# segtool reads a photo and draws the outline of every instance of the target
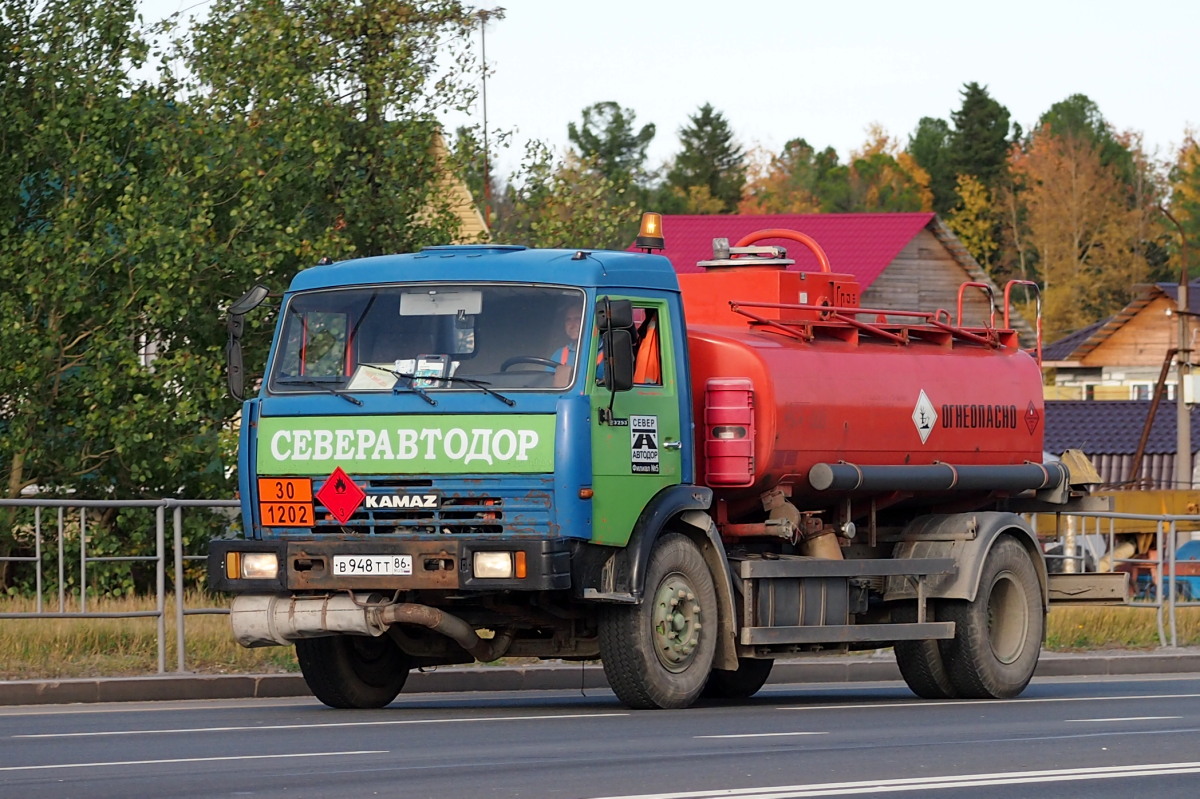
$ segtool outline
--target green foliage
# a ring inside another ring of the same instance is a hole
[[[440,73],[438,56],[471,30],[471,17],[458,3],[332,0],[288,6],[278,0],[218,1],[190,38],[161,46],[165,63],[156,83],[131,77],[150,50],[132,0],[4,0],[0,5],[0,179],[11,188],[0,201],[0,315],[5,326],[0,349],[6,368],[0,371],[0,483],[9,497],[27,488],[82,497],[229,496],[234,487],[227,431],[239,407],[224,395],[223,307],[256,281],[280,291],[292,274],[324,255],[343,256],[409,249],[453,238],[457,221],[440,192],[432,116],[439,108],[466,104],[471,92],[460,81],[462,61]],[[262,363],[272,319],[268,312],[247,319],[247,363]],[[12,513],[0,512],[0,556],[14,551]],[[97,535],[125,536],[123,514],[97,526]],[[12,579],[6,566],[0,587]]]
[[[1103,166],[1116,168],[1117,173],[1127,185],[1135,180],[1135,169],[1132,152],[1121,143],[1096,103],[1084,94],[1075,94],[1054,104],[1039,118],[1039,128],[1047,130],[1053,135],[1064,138],[1078,138],[1095,148]]]
[[[955,200],[956,175],[951,160],[951,142],[952,132],[947,122],[941,118],[922,117],[910,138],[908,150],[918,165],[930,175],[929,188],[933,195],[933,209],[943,215],[954,206]]]
[[[839,165],[837,153],[830,146],[818,153],[804,138],[789,140],[778,155],[768,155],[766,160],[758,159],[751,164],[751,173],[739,211],[746,214],[812,213],[821,209],[822,199],[836,193],[831,177]]]
[[[679,132],[682,148],[668,170],[659,208],[667,212],[696,212],[687,207],[686,197],[697,196],[693,189],[699,187],[707,189],[707,195],[720,203],[719,212],[735,212],[741,200],[746,178],[745,153],[735,142],[732,130],[724,116],[706,102]]]
[[[830,169],[826,176],[821,206],[822,212],[912,212],[930,210],[933,198],[928,188],[929,176],[908,153],[900,151],[882,128],[872,127],[869,139],[860,151],[853,153],[848,164]]]
[[[656,128],[652,122],[635,131],[636,114],[630,108],[623,108],[613,101],[599,102],[582,110],[582,122],[578,126],[573,122],[568,125],[568,137],[583,162],[592,163],[602,176],[618,186],[641,185],[647,177],[645,166],[647,147],[655,136]]]
[[[508,191],[504,208],[499,214],[495,237],[499,241],[525,244],[529,246],[558,248],[623,249],[631,243],[636,234],[639,218],[631,187],[618,185],[604,176],[596,166],[571,155],[565,160],[557,160],[544,144],[533,142],[528,145],[525,158]]]
[[[986,87],[970,81],[961,91],[962,103],[959,109],[951,114],[954,128],[950,136],[950,168],[955,178],[959,175],[972,175],[988,188],[993,188],[1006,172],[1009,152],[1010,114],[1008,109],[990,96]]]

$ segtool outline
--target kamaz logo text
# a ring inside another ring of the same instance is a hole
[[[370,509],[426,508],[438,508],[440,503],[440,496],[436,494],[406,494],[402,495],[368,495],[365,500],[365,508]]]

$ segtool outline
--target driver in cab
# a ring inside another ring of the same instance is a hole
[[[562,330],[564,342],[551,353],[549,359],[556,364],[553,383],[554,387],[564,387],[570,384],[572,373],[572,369],[579,343],[582,318],[582,307],[576,303],[572,303],[562,313]]]

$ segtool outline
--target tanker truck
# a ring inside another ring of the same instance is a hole
[[[239,473],[242,537],[209,543],[209,586],[232,594],[232,633],[243,646],[293,645],[306,684],[321,702],[337,708],[378,708],[393,702],[413,668],[515,657],[600,661],[616,697],[631,708],[683,708],[702,697],[745,698],[760,690],[776,659],[892,646],[903,678],[918,696],[933,698],[1013,697],[1025,688],[1038,661],[1051,585],[1038,539],[1013,503],[1054,508],[1072,497],[1069,469],[1043,458],[1043,407],[1038,353],[1024,350],[1006,312],[971,325],[947,312],[863,309],[855,277],[834,272],[819,245],[801,232],[769,230],[734,243],[718,238],[702,272],[680,275],[662,255],[661,218],[647,214],[635,251],[545,250],[494,244],[426,247],[419,252],[324,263],[299,272],[283,295],[261,388],[241,406]],[[259,285],[229,309],[230,391],[243,400],[243,316],[269,296]],[[756,244],[780,237],[817,253],[819,271],[796,271],[785,247]]]

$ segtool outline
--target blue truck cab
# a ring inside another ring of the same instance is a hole
[[[592,658],[599,654],[597,614],[580,608],[639,601],[646,558],[628,546],[641,528],[708,505],[712,492],[694,484],[688,368],[678,283],[672,265],[661,256],[611,251],[532,250],[519,246],[433,246],[416,253],[366,258],[311,267],[297,274],[281,301],[274,341],[258,395],[243,402],[238,469],[245,539],[212,541],[209,554],[210,586],[236,595],[231,613],[236,639],[248,646],[296,643],[302,669],[318,697],[335,706],[372,706],[392,700],[410,666],[519,655]],[[390,664],[376,686],[354,675],[380,659]],[[392,620],[379,617],[399,605],[411,615]],[[631,341],[656,343],[640,347],[636,364]],[[453,622],[431,623],[432,612]]]

